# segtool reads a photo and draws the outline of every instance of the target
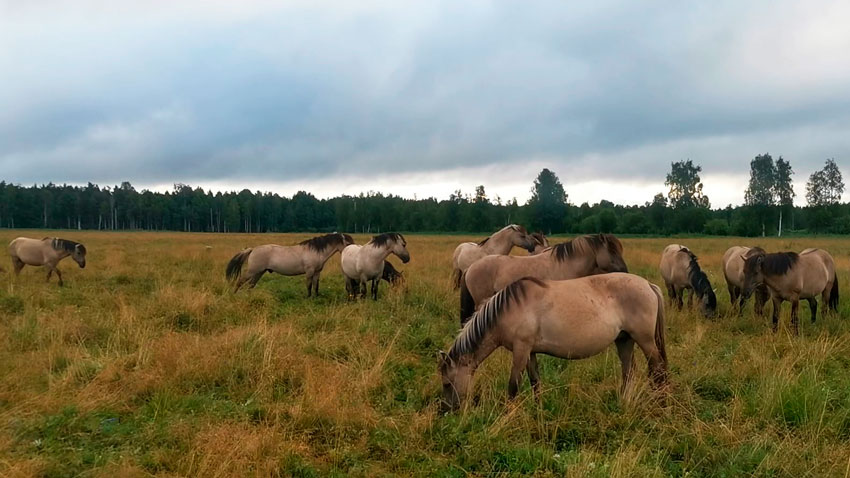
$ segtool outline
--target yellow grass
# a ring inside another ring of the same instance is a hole
[[[619,364],[613,351],[579,363],[542,358],[543,399],[535,403],[526,383],[515,403],[505,403],[509,357],[499,352],[480,369],[475,382],[479,401],[456,415],[439,414],[435,351],[449,346],[457,328],[457,293],[451,288],[450,265],[453,246],[469,237],[408,236],[411,263],[396,266],[406,272],[407,288],[392,291],[382,282],[379,301],[346,302],[337,256],[325,267],[319,300],[307,300],[303,277],[265,276],[255,290],[229,293],[223,266],[240,248],[271,242],[289,244],[310,236],[18,231],[0,230],[0,244],[20,235],[39,237],[55,233],[87,244],[89,266],[81,271],[70,259],[61,264],[67,286],[44,283],[44,270],[27,267],[17,281],[0,272],[0,476],[580,476],[845,476],[850,468],[850,355],[847,299],[842,300],[841,314],[809,323],[808,306],[801,305],[801,338],[787,333],[788,305],[784,306],[781,332],[772,335],[767,319],[728,316],[729,301],[719,264],[724,250],[732,244],[760,245],[769,250],[828,249],[836,259],[842,294],[850,294],[850,240],[831,238],[756,239],[724,238],[623,240],[630,270],[659,284],[658,257],[665,244],[677,242],[693,248],[717,290],[722,316],[710,322],[693,311],[668,311],[668,342],[673,384],[670,405],[663,407],[654,402],[645,380],[639,380],[629,402],[618,400]],[[647,370],[639,353],[641,375]]]

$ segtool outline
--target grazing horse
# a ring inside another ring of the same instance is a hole
[[[656,386],[665,385],[667,378],[667,360],[665,347],[664,308],[660,289],[639,276],[617,273],[560,281],[525,278],[512,283],[489,299],[472,317],[457,337],[448,353],[442,352],[439,369],[442,378],[443,404],[453,408],[458,408],[470,392],[472,378],[478,366],[498,347],[504,347],[512,353],[513,361],[508,388],[509,399],[517,394],[523,370],[527,371],[533,390],[539,393],[539,377],[536,354],[541,353],[565,359],[583,359],[599,354],[612,343],[616,344],[622,367],[621,395],[627,394],[633,370],[633,350],[636,342],[648,360],[650,375]]]
[[[732,305],[738,310],[738,315],[742,314],[746,299],[742,293],[744,282],[744,268],[745,258],[751,254],[766,253],[763,249],[759,247],[732,246],[724,253],[723,260],[724,274]],[[761,284],[755,288],[755,303],[754,310],[758,316],[764,316],[764,307],[769,297],[769,293],[765,285]]]
[[[811,310],[811,321],[815,323],[817,312],[817,295],[821,295],[827,310],[837,311],[839,300],[839,288],[833,257],[825,250],[809,248],[799,254],[792,252],[784,252],[767,254],[763,252],[757,253],[744,257],[744,281],[743,294],[746,299],[758,285],[765,284],[770,292],[773,304],[772,320],[774,333],[777,329],[781,303],[786,300],[791,302],[791,322],[794,334],[799,334],[798,317],[799,299],[807,299]]]
[[[498,291],[523,277],[532,277],[540,279],[563,280],[610,272],[629,272],[622,256],[623,248],[621,243],[615,236],[608,234],[580,236],[570,241],[552,246],[540,254],[528,256],[503,256],[493,255],[482,258],[471,266],[463,275],[461,283],[461,305],[460,312],[461,324],[465,323],[477,307]]]
[[[460,277],[474,262],[488,255],[508,255],[514,246],[522,247],[532,254],[538,242],[524,227],[514,224],[505,227],[478,243],[472,242],[463,243],[457,246],[453,254],[453,281],[456,289],[460,286]]]
[[[701,311],[705,317],[711,318],[716,314],[717,302],[715,293],[706,274],[701,269],[696,255],[683,245],[671,244],[664,249],[660,263],[660,271],[668,292],[671,301],[675,300],[679,309],[683,307],[684,290],[691,289],[688,301],[688,307],[692,307],[694,294],[699,298]]]
[[[235,283],[234,292],[238,291],[246,282],[250,282],[249,287],[253,288],[265,272],[274,272],[287,276],[306,274],[306,284],[309,298],[315,289],[315,295],[319,296],[319,280],[320,274],[327,260],[337,252],[342,251],[345,247],[355,242],[349,234],[333,233],[306,240],[292,246],[283,246],[272,244],[268,244],[246,249],[236,254],[229,262],[226,269],[226,276],[228,280]],[[247,261],[246,273],[242,276],[242,266]]]
[[[406,241],[402,234],[393,232],[374,236],[366,245],[351,245],[346,247],[341,254],[341,263],[349,299],[355,298],[359,289],[361,297],[366,297],[366,282],[371,280],[371,291],[373,300],[377,300],[378,284],[382,277],[386,259],[390,254],[394,254],[401,259],[404,264],[410,261],[410,255],[406,248]]]
[[[40,266],[46,266],[48,271],[46,280],[49,282],[54,270],[58,277],[58,284],[62,287],[63,281],[61,273],[57,266],[59,261],[69,256],[83,269],[86,264],[86,249],[84,245],[70,240],[47,237],[40,240],[30,238],[18,237],[9,244],[9,251],[14,272],[17,277],[25,265]]]
[[[382,275],[382,279],[392,286],[394,286],[405,283],[405,279],[402,271],[398,271],[390,262],[385,260]]]

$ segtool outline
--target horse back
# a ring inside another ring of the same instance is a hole
[[[662,277],[665,283],[680,286],[688,285],[688,269],[690,262],[690,256],[686,253],[687,247],[677,244],[671,244],[664,249],[659,266]]]

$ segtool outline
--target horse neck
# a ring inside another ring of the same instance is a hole
[[[478,347],[472,352],[468,354],[470,362],[470,368],[471,374],[475,372],[480,364],[485,360],[499,347],[492,330],[491,329],[482,340]]]
[[[388,242],[387,245],[379,247],[372,245],[367,244],[367,246],[360,252],[362,253],[364,252],[371,257],[377,257],[377,261],[380,262],[384,261],[392,252]]]
[[[548,262],[550,270],[552,273],[552,279],[561,280],[592,275],[596,267],[596,256],[590,257],[583,255],[579,257],[574,256],[566,258],[563,262],[559,262],[552,256]]]
[[[481,246],[482,250],[489,254],[496,254],[505,255],[510,252],[514,245],[511,239],[512,233],[512,229],[506,229],[493,234],[485,244]]]

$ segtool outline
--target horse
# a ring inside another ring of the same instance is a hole
[[[62,259],[71,256],[81,269],[86,267],[86,249],[84,245],[74,241],[58,238],[46,237],[40,240],[22,237],[18,237],[10,242],[9,249],[13,269],[16,278],[25,265],[38,266],[46,266],[48,271],[46,281],[49,282],[54,271],[57,275],[59,287],[64,284],[61,273],[57,266]]]
[[[815,323],[818,307],[816,296],[821,295],[827,310],[837,311],[839,302],[839,287],[833,257],[827,252],[820,249],[809,248],[798,254],[793,252],[767,253],[761,252],[740,257],[744,260],[744,276],[743,297],[748,297],[758,285],[765,284],[770,292],[773,305],[772,320],[774,333],[777,329],[781,303],[786,300],[791,302],[791,322],[794,334],[799,334],[798,311],[800,299],[807,299],[811,310],[811,321]]]
[[[621,396],[625,396],[629,388],[634,365],[633,358],[634,343],[638,345],[648,360],[650,376],[657,388],[667,383],[667,359],[665,346],[664,305],[659,287],[638,276],[621,272],[560,281],[524,278],[512,283],[491,297],[470,319],[454,341],[448,353],[440,351],[439,370],[442,381],[443,404],[453,409],[458,408],[470,392],[472,377],[479,365],[499,347],[504,347],[512,353],[513,360],[508,388],[509,399],[516,397],[523,370],[527,371],[534,393],[539,395],[539,377],[536,354],[540,353],[565,359],[583,359],[599,354],[612,343],[616,345],[622,368]]]
[[[488,255],[508,255],[514,246],[522,247],[532,254],[538,242],[523,226],[512,224],[501,229],[478,243],[472,242],[463,243],[457,246],[453,254],[453,281],[456,288],[460,287],[460,277],[474,262]]]
[[[717,306],[716,295],[707,276],[701,269],[696,255],[685,246],[677,244],[670,244],[663,251],[659,268],[671,301],[675,300],[680,311],[683,306],[684,290],[691,289],[688,301],[688,307],[692,307],[694,295],[699,298],[701,311],[705,317],[710,318],[715,317]]]
[[[610,272],[629,272],[622,255],[623,246],[615,236],[608,234],[578,236],[570,241],[555,245],[536,255],[526,256],[505,256],[493,255],[485,257],[474,263],[463,275],[461,282],[461,303],[460,312],[461,324],[465,323],[478,305],[509,284],[523,277],[532,277],[540,279],[563,280]]]
[[[385,281],[392,286],[400,285],[405,283],[405,279],[402,271],[398,271],[389,261],[385,260],[382,274],[381,279]]]
[[[341,233],[333,233],[302,241],[292,246],[282,246],[274,244],[268,244],[246,249],[236,254],[229,262],[226,268],[226,277],[234,286],[235,293],[247,282],[250,288],[254,288],[261,277],[267,272],[274,272],[287,276],[306,275],[307,296],[319,295],[319,279],[321,271],[329,258],[349,245],[354,244],[354,240],[350,235]],[[247,260],[246,274],[242,275],[242,269]]]
[[[723,262],[724,274],[732,305],[738,310],[738,314],[741,315],[745,304],[745,298],[742,293],[744,282],[744,268],[745,258],[751,254],[766,253],[763,249],[759,247],[732,246],[724,253]],[[755,304],[754,309],[758,317],[764,316],[764,307],[769,297],[769,293],[765,285],[761,284],[755,288]]]
[[[366,245],[348,245],[341,254],[341,263],[349,299],[354,299],[359,289],[361,297],[366,298],[366,282],[371,280],[371,291],[373,300],[377,300],[378,284],[382,277],[386,259],[390,254],[394,254],[401,259],[404,264],[410,261],[410,255],[406,248],[406,240],[401,233],[391,232],[374,236]]]
[[[536,255],[541,253],[546,249],[550,247],[550,244],[547,237],[543,233],[538,231],[530,234],[535,244],[533,250],[529,252],[529,255]]]

